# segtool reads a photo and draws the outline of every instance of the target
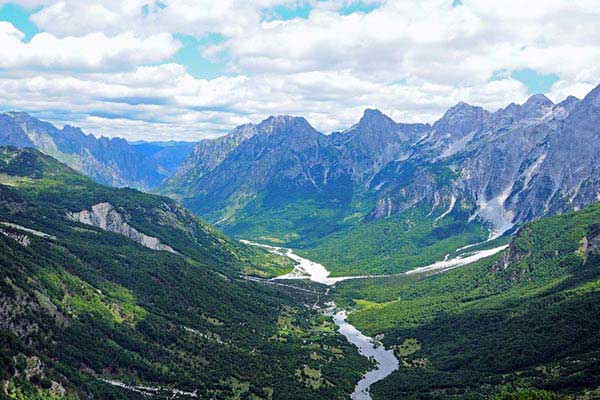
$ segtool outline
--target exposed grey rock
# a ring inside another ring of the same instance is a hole
[[[340,163],[352,176],[353,180],[368,187],[373,177],[386,165],[390,162],[404,160],[410,155],[411,146],[420,139],[431,127],[427,124],[405,124],[397,123],[378,110],[367,109],[358,123],[344,132],[331,134],[331,140],[339,154]]]
[[[163,192],[169,192],[173,190],[182,194],[192,193],[198,190],[199,181],[204,176],[216,168],[239,144],[255,135],[257,131],[256,126],[252,124],[245,124],[236,128],[230,133],[224,136],[214,139],[206,139],[201,141],[195,145],[192,151],[180,165],[171,177],[163,184]]]
[[[109,203],[99,203],[92,206],[90,210],[85,210],[78,212],[68,213],[67,218],[73,221],[79,222],[88,225],[94,226],[104,230],[121,234],[138,243],[153,250],[157,250],[166,251],[177,254],[173,248],[160,242],[158,238],[150,236],[140,232],[127,223],[124,217]]]
[[[29,237],[28,236],[23,234],[19,234],[1,229],[0,230],[0,234],[1,234],[16,241],[16,242],[25,247],[29,246],[31,242]]]
[[[598,87],[582,100],[571,96],[556,105],[544,95],[533,95],[523,104],[511,104],[495,113],[462,102],[448,110],[441,119],[432,125],[397,123],[377,110],[366,110],[359,122],[346,131],[325,135],[314,130],[304,119],[285,116],[271,117],[259,124],[239,127],[224,139],[197,146],[204,151],[184,166],[174,185],[188,206],[202,214],[214,214],[226,209],[230,219],[249,201],[259,196],[284,204],[304,195],[322,202],[332,201],[343,207],[355,196],[366,193],[377,198],[369,218],[383,218],[416,206],[428,208],[435,218],[457,211],[468,217],[486,220],[497,235],[514,225],[546,215],[579,208],[594,201],[600,201],[600,140]],[[240,136],[238,131],[250,128],[250,134]],[[232,144],[223,148],[212,148],[228,141]],[[186,186],[190,178],[193,186]]]

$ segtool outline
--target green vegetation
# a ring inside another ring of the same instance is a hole
[[[386,399],[401,396],[409,399],[432,398],[481,398],[496,395],[506,399],[570,398],[594,398],[600,379],[600,298],[600,204],[596,204],[578,212],[539,220],[523,227],[506,253],[442,274],[430,276],[400,276],[392,278],[349,281],[340,284],[334,293],[337,304],[356,308],[348,320],[369,335],[385,333],[384,345],[395,348],[397,354],[411,359],[402,368],[371,388],[374,399]]]
[[[0,398],[21,399],[81,398],[142,399],[144,394],[110,385],[106,380],[119,381],[128,385],[158,388],[156,398],[172,398],[174,389],[196,394],[200,398],[223,399],[304,399],[345,398],[369,363],[332,329],[323,329],[322,317],[302,305],[307,301],[277,288],[243,279],[244,272],[268,277],[291,268],[288,261],[229,239],[199,220],[169,199],[145,194],[129,189],[112,189],[97,184],[36,151],[0,148],[0,173],[10,177],[10,186],[0,184],[0,220],[14,225],[0,224],[0,376]],[[72,221],[66,218],[67,213],[84,210],[99,202],[108,202],[136,229],[174,248],[179,254],[148,249],[122,235]],[[320,371],[321,386],[307,385],[293,377],[297,369],[308,372],[307,379],[317,382],[312,370]],[[46,234],[42,238],[19,226]],[[190,397],[180,392],[176,397]]]
[[[460,222],[469,220],[457,210],[440,219],[421,209],[415,208],[390,217],[358,224],[350,228],[334,233],[313,247],[299,251],[301,255],[327,266],[334,276],[373,274],[391,274],[401,272],[441,260],[446,255],[467,244],[485,240],[488,232],[483,226],[475,222]]]
[[[337,203],[332,203],[313,198],[304,198],[300,197],[283,203],[267,199],[263,195],[251,199],[234,213],[226,214],[230,217],[225,219],[221,213],[207,216],[210,221],[219,221],[219,227],[232,236],[275,245],[299,248],[303,247],[312,246],[320,240],[340,230],[352,227],[367,214],[372,205],[370,199],[360,199],[348,204],[341,205]]]

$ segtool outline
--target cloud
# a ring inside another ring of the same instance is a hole
[[[130,0],[27,0],[21,3],[34,11],[30,19],[43,31],[26,43],[23,33],[9,23],[0,21],[0,90],[3,107],[33,111],[59,123],[72,121],[93,133],[131,138],[192,139],[224,133],[239,123],[259,121],[271,114],[303,115],[322,132],[344,129],[356,122],[365,107],[377,107],[400,122],[432,122],[457,101],[466,101],[492,110],[527,99],[528,86],[510,76],[512,72],[525,69],[558,77],[548,95],[557,102],[571,93],[580,97],[600,82],[600,11],[595,0],[541,0],[530,2],[525,10],[519,1],[465,0],[455,7],[450,0],[402,0],[362,1],[369,8],[363,13],[353,0],[221,0]],[[227,71],[215,79],[203,79],[201,70],[191,75],[184,65],[173,63],[173,56],[180,47],[176,35],[192,35],[202,44],[197,55],[225,62]],[[275,19],[278,7],[310,9],[299,18]],[[218,43],[207,39],[209,34],[218,34]],[[344,12],[354,7],[359,12]]]
[[[113,36],[107,36],[103,33],[90,33],[83,36],[58,38],[51,34],[44,32],[37,34],[27,43],[23,41],[25,35],[8,22],[0,22],[0,68],[38,69],[43,68],[48,69],[101,70],[117,68],[124,68],[146,63],[157,63],[167,60],[174,55],[179,48],[179,43],[168,34],[159,34],[141,38],[129,33],[124,33]]]
[[[31,20],[44,30],[59,36],[81,35],[99,31],[109,34],[115,34],[128,31],[144,34],[163,32],[179,33],[197,36],[202,36],[208,33],[218,33],[226,35],[241,35],[260,21],[264,9],[280,5],[296,5],[297,0],[259,0],[255,1],[237,0],[132,0],[125,1],[117,0],[61,0],[42,2],[45,6],[31,16]]]

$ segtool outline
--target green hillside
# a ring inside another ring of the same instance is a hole
[[[35,150],[2,147],[0,151],[0,359],[0,398],[20,399],[89,398],[152,398],[287,399],[345,398],[369,364],[333,328],[333,324],[305,308],[297,296],[243,279],[245,274],[268,276],[291,270],[289,262],[228,239],[167,198],[144,194],[131,189],[112,189],[97,184]],[[71,216],[105,202],[126,224],[119,227],[125,232],[140,232],[170,248],[169,252],[153,250],[119,232],[75,221]]]
[[[314,246],[301,250],[301,254],[326,266],[332,271],[332,276],[340,276],[374,274],[392,274],[405,271],[441,260],[448,254],[463,246],[485,240],[489,234],[487,229],[479,222],[469,222],[465,211],[458,208],[446,216],[440,214],[444,211],[432,215],[418,206],[402,213],[373,221],[360,221],[325,238]]]
[[[600,379],[600,271],[600,203],[577,212],[543,219],[524,226],[505,253],[447,273],[431,276],[410,276],[344,282],[334,293],[337,303],[358,308],[348,319],[360,329],[371,335],[385,333],[384,343],[394,348],[403,365],[399,370],[372,388],[374,399],[402,398],[411,399],[483,398],[497,394],[533,388],[583,399],[597,398]],[[554,398],[533,392],[504,398]]]

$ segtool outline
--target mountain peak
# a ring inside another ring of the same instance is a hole
[[[385,116],[380,110],[376,109],[366,108],[363,113],[363,117],[361,118],[372,118],[385,117]]]
[[[543,106],[548,107],[554,106],[554,103],[547,97],[543,94],[533,94],[523,105],[523,107],[539,107]]]
[[[454,115],[459,114],[472,113],[477,112],[484,109],[481,107],[472,105],[462,101],[460,101],[460,102],[450,108],[446,111],[445,115]]]
[[[315,131],[305,118],[301,117],[296,117],[288,115],[281,115],[277,116],[271,116],[260,123],[257,127],[258,131],[263,133],[270,134],[284,133],[291,132],[291,133],[298,132]]]
[[[481,107],[472,105],[461,101],[454,106],[448,109],[439,122],[442,121],[448,121],[456,119],[475,118],[480,118],[484,114],[488,112]]]
[[[397,125],[397,123],[377,109],[372,109],[366,108],[363,115],[359,121],[357,127],[364,129],[376,130],[389,129],[394,129]]]
[[[256,132],[256,127],[254,124],[250,123],[246,123],[238,126],[233,129],[230,133],[225,136],[228,137],[238,137],[242,139],[247,139],[253,136]]]
[[[570,95],[558,104],[558,106],[567,109],[571,109],[574,105],[580,101],[577,97]]]

